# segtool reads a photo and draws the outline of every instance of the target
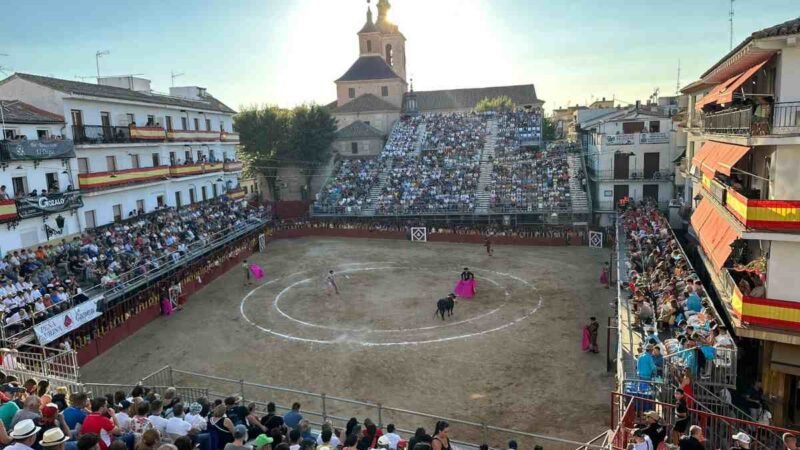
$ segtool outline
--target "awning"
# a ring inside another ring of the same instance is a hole
[[[721,269],[729,256],[732,250],[730,246],[739,236],[738,232],[731,226],[727,218],[721,214],[709,199],[704,198],[700,203],[692,215],[691,219],[691,223],[697,234],[701,245],[705,254],[710,258],[716,270]]]
[[[771,360],[771,369],[780,372],[800,376],[800,346],[796,346],[779,343],[774,343]]]
[[[693,165],[699,167],[701,171],[710,178],[714,178],[715,174],[720,173],[731,177],[731,168],[751,149],[749,147],[713,141],[706,141],[692,160]]]
[[[745,71],[737,75],[730,78],[724,82],[716,86],[707,94],[703,98],[696,102],[695,106],[696,110],[700,110],[705,106],[711,104],[725,104],[733,102],[733,94],[746,82],[751,78],[766,64],[768,60],[762,62],[751,67]]]

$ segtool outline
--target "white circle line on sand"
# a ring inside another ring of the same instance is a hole
[[[529,318],[531,316],[536,313],[543,303],[543,298],[540,294],[537,305],[524,315],[512,321],[494,328],[478,332],[442,338],[418,341],[388,342],[383,342],[349,341],[352,343],[368,347],[377,346],[395,346],[416,345],[445,342],[479,336],[502,330]],[[253,295],[260,288],[278,281],[281,278],[277,278],[256,287],[246,294],[240,303],[240,314],[248,323],[262,331],[285,339],[299,342],[325,344],[340,344],[346,342],[340,339],[332,340],[328,340],[304,338],[287,334],[272,330],[255,323],[247,317],[244,311],[244,306],[249,297]],[[536,289],[531,283],[509,274],[504,275],[517,280],[526,286]],[[499,274],[501,272],[493,272]],[[493,271],[484,270],[488,272]]]
[[[288,291],[301,284],[307,283],[313,280],[311,277],[295,282],[286,287],[278,293],[273,302],[273,308],[286,319],[300,324],[305,326],[341,332],[376,333],[393,333],[419,331],[423,331],[454,326],[475,321],[496,313],[506,305],[507,300],[496,308],[474,317],[456,322],[449,322],[442,325],[414,328],[390,329],[357,329],[337,327],[318,324],[301,320],[294,317],[286,313],[281,309],[279,304],[282,296]],[[385,267],[381,268],[373,268],[351,269],[338,272],[341,273],[350,273],[362,271],[373,270],[402,269],[404,267]],[[499,285],[496,281],[485,276],[484,279],[497,286],[504,287]],[[507,291],[505,296],[508,297]]]

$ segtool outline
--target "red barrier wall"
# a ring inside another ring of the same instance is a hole
[[[399,231],[378,231],[355,229],[317,228],[299,228],[275,231],[272,235],[272,239],[297,238],[311,236],[358,238],[394,239],[407,239],[406,233]],[[570,242],[568,245],[566,238],[531,238],[512,236],[496,236],[491,239],[494,245],[525,245],[548,246],[579,245],[586,245],[580,236],[575,235],[570,238]],[[428,233],[427,240],[433,242],[447,242],[481,244],[485,243],[485,237],[480,235],[444,234],[432,234]]]
[[[272,209],[278,218],[286,220],[287,219],[298,219],[307,216],[310,208],[311,202],[309,201],[303,201],[283,201],[271,202]]]

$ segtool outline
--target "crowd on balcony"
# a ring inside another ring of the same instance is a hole
[[[370,204],[369,194],[371,187],[377,184],[379,172],[382,166],[381,162],[377,159],[344,159],[339,162],[332,178],[316,196],[315,207],[317,212],[357,214]]]
[[[216,199],[177,210],[172,208],[159,210],[145,218],[135,218],[125,222],[87,230],[81,235],[54,245],[41,245],[34,249],[22,249],[9,252],[0,262],[0,315],[7,336],[12,335],[73,306],[77,302],[88,299],[82,293],[92,287],[103,290],[121,289],[131,280],[170,264],[177,263],[195,247],[205,245],[215,236],[240,227],[260,214],[260,209],[247,207],[242,203]]]
[[[667,219],[652,204],[628,204],[621,212],[621,219],[630,253],[627,262],[627,281],[625,288],[632,300],[633,327],[642,330],[643,346],[637,360],[637,376],[642,380],[652,380],[667,370],[666,363],[675,371],[672,375],[683,381],[690,390],[693,381],[710,377],[715,367],[723,369],[730,366],[735,344],[719,317],[698,276],[691,268],[676,238],[672,233]],[[665,355],[675,355],[665,361]],[[692,395],[689,391],[687,395],[691,403]]]

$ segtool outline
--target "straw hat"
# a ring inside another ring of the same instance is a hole
[[[16,440],[20,440],[28,438],[37,434],[41,428],[34,424],[33,420],[29,419],[25,419],[17,423],[9,435],[12,439]]]
[[[44,447],[55,446],[67,442],[69,439],[69,437],[65,436],[61,429],[57,427],[46,430],[44,433],[41,441],[39,441],[40,446]]]

